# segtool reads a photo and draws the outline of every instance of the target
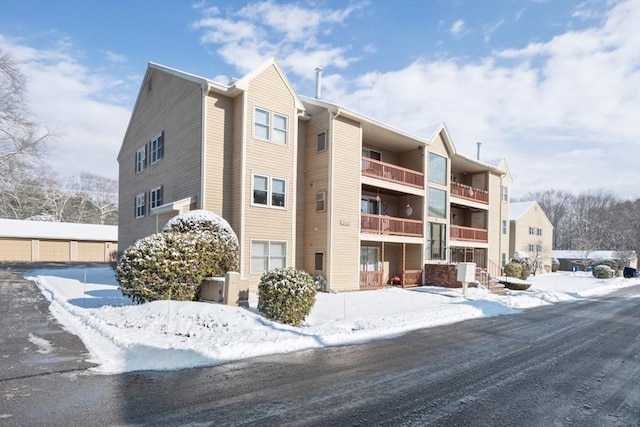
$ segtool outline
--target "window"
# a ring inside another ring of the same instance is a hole
[[[314,258],[314,269],[318,271],[323,271],[324,269],[324,253],[322,252],[316,252]]]
[[[271,178],[267,176],[255,175],[253,177],[253,204],[274,207],[279,207],[284,208],[286,204],[286,180],[278,178]]]
[[[543,232],[542,228],[536,228],[536,235],[538,236],[542,236]]]
[[[149,193],[150,210],[151,209],[152,209],[162,205],[163,203],[163,187],[158,187],[154,189],[152,189]]]
[[[446,191],[430,187],[429,186],[428,198],[429,196],[428,205],[428,212],[429,216],[442,218],[446,218]]]
[[[255,108],[254,117],[254,136],[260,139],[269,140],[270,122],[270,112],[259,108]]]
[[[501,255],[501,266],[504,267],[507,263],[507,254],[503,252]]]
[[[136,156],[135,169],[136,174],[140,173],[141,172],[145,169],[146,169],[147,164],[146,157],[146,144],[144,147],[136,152]]]
[[[287,145],[288,135],[288,117],[280,114],[270,112],[270,111],[256,107],[254,110],[254,137],[260,139],[283,145]]]
[[[325,211],[325,206],[326,192],[317,192],[315,198],[315,207],[316,211],[320,212]]]
[[[376,215],[380,214],[379,207],[379,202],[377,198],[363,197],[361,199],[361,213],[368,214]]]
[[[506,220],[502,220],[502,233],[503,235],[507,235],[507,222]]]
[[[318,152],[325,151],[326,149],[326,133],[324,132],[317,135],[316,150]]]
[[[381,159],[381,153],[377,151],[363,148],[362,153],[363,157],[369,158],[380,161]]]
[[[536,244],[536,252],[542,252],[542,245],[540,244]]]
[[[273,116],[273,138],[272,142],[282,145],[287,145],[287,117],[274,113]]]
[[[138,218],[143,217],[145,216],[146,208],[146,195],[147,194],[143,193],[142,194],[138,194],[135,198],[135,217]]]
[[[286,265],[286,242],[260,241],[253,241],[251,248],[251,271],[255,273],[261,273],[276,268],[284,268]]]
[[[503,185],[501,188],[502,190],[502,201],[504,202],[508,202],[508,187]]]
[[[429,153],[428,177],[429,181],[439,184],[446,185],[447,183],[447,158],[433,153]]]
[[[530,252],[534,252],[535,250],[535,245],[533,244],[528,244],[527,250]]]
[[[163,131],[153,139],[150,144],[151,158],[150,164],[153,164],[160,160],[164,158],[164,136]]]
[[[444,224],[434,223],[429,223],[430,240],[429,241],[428,253],[427,255],[429,260],[441,260],[446,259],[445,251],[446,249],[446,227]]]
[[[530,226],[528,229],[529,236],[530,235],[535,235],[535,228]]]

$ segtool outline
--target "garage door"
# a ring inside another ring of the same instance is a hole
[[[40,246],[39,260],[47,262],[70,262],[70,243],[67,241],[40,241],[39,248]]]
[[[27,262],[31,261],[31,240],[17,239],[0,239],[0,261],[23,262]]]
[[[104,257],[105,247],[104,243],[98,242],[78,242],[77,251],[77,261],[86,262],[103,262],[105,261]]]

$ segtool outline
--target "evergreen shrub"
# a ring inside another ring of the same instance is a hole
[[[237,271],[239,266],[239,250],[238,239],[230,226],[223,218],[208,211],[196,210],[172,218],[165,226],[162,232],[141,239],[125,250],[116,267],[116,274],[122,293],[138,303],[160,299],[191,300],[198,300],[203,278],[224,276],[228,271]]]
[[[520,279],[522,278],[523,266],[519,263],[515,261],[510,261],[512,262],[507,263],[504,268],[504,272],[505,276],[510,277],[512,277]]]
[[[161,299],[186,300],[198,300],[200,287],[205,274],[201,254],[198,249],[197,240],[192,233],[157,233],[138,240],[124,251],[116,268],[116,274],[122,294],[129,297],[135,302],[140,303]]]
[[[602,264],[603,265],[598,265],[593,268],[593,272],[592,273],[594,277],[601,279],[607,279],[615,277],[615,272],[610,266]]]
[[[316,300],[316,287],[310,275],[305,271],[292,268],[279,268],[263,273],[258,286],[258,310],[269,319],[295,326],[299,326],[309,314]]]

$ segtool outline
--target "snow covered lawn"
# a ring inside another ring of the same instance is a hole
[[[411,330],[461,321],[467,319],[516,313],[526,308],[604,294],[626,286],[640,285],[640,279],[617,278],[606,280],[595,279],[590,273],[552,273],[528,278],[534,285],[527,291],[512,291],[506,296],[491,295],[485,289],[469,288],[467,298],[462,297],[461,290],[436,287],[421,287],[408,290],[390,288],[381,290],[333,294],[321,293],[304,327],[296,328],[267,320],[257,312],[257,294],[250,295],[250,308],[239,308],[210,303],[163,301],[135,305],[120,293],[112,271],[108,268],[66,269],[34,270],[27,275],[51,302],[50,310],[63,326],[81,338],[91,354],[90,360],[99,365],[94,369],[105,374],[139,370],[169,370],[222,363],[233,360],[268,354],[282,353],[311,348],[357,343],[396,336]],[[43,343],[39,343],[40,351],[53,351]]]

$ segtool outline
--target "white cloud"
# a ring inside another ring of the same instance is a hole
[[[351,6],[341,9],[327,9],[303,7],[296,4],[280,4],[269,0],[248,5],[224,17],[220,16],[220,11],[216,9],[209,11],[207,16],[193,24],[194,28],[204,31],[201,43],[218,45],[218,52],[225,61],[244,73],[250,71],[267,58],[273,56],[278,58],[281,63],[286,64],[289,72],[301,76],[308,77],[312,75],[315,67],[330,64],[334,67],[344,68],[358,59],[349,56],[347,47],[337,47],[329,43],[319,41],[320,36],[330,34],[333,27],[342,24],[359,6]]]
[[[418,132],[430,123],[445,121],[460,152],[475,153],[475,141],[483,141],[483,158],[507,157],[515,178],[516,192],[560,187],[572,190],[605,187],[627,197],[640,197],[640,72],[640,40],[637,36],[638,3],[624,2],[613,5],[601,25],[560,35],[550,40],[496,53],[476,63],[464,63],[452,58],[437,61],[417,60],[405,68],[388,72],[371,72],[356,78],[354,88],[346,80],[334,79],[338,87],[326,87],[323,92],[327,98],[411,132]]]
[[[453,35],[458,35],[463,32],[465,28],[465,24],[464,20],[460,19],[456,20],[449,30]]]
[[[123,106],[121,102],[125,95],[120,94],[120,87],[126,85],[123,81],[106,74],[95,73],[79,63],[77,58],[69,52],[78,52],[67,40],[48,50],[38,50],[0,36],[0,49],[11,54],[27,79],[27,101],[37,122],[55,131],[58,136],[52,144],[49,163],[57,173],[63,176],[74,175],[84,171],[111,178],[117,178],[117,162],[116,158],[130,114],[129,108]]]

